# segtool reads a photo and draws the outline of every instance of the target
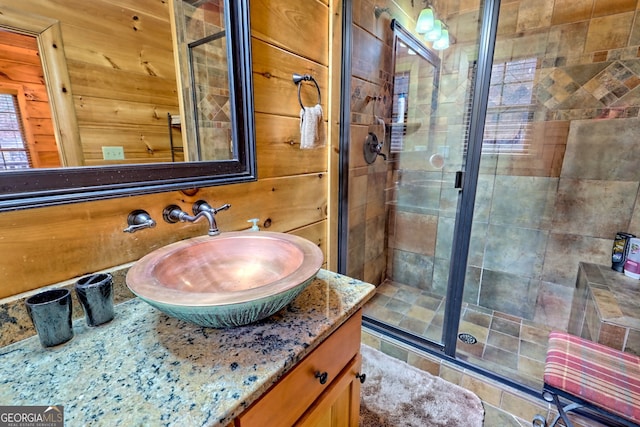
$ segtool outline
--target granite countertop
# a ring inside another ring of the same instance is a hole
[[[66,344],[50,349],[41,348],[37,336],[0,348],[0,405],[63,405],[66,425],[74,426],[87,425],[129,426],[140,425],[169,426],[225,426],[261,395],[284,374],[360,308],[375,293],[372,285],[321,269],[316,279],[288,306],[270,318],[247,326],[227,329],[204,328],[169,317],[136,298],[116,305],[116,318],[108,324],[95,328],[88,328],[82,318],[74,322],[75,337]]]

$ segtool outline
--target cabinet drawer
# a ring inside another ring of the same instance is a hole
[[[359,310],[337,330],[332,333],[322,344],[300,362],[264,395],[236,419],[236,427],[273,427],[292,426],[335,379],[360,350],[362,312]],[[315,374],[327,374],[327,380],[323,385]]]
[[[324,391],[320,398],[316,400],[303,417],[296,422],[295,427],[358,427],[359,423],[360,395],[360,380],[356,377],[361,371],[361,355],[359,354],[353,359],[352,359],[336,380],[331,385],[328,389]]]

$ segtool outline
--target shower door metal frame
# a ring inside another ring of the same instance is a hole
[[[484,0],[483,12],[478,50],[477,72],[474,83],[469,128],[469,138],[467,152],[467,156],[462,173],[462,187],[459,195],[454,228],[453,239],[449,276],[445,306],[445,314],[443,328],[443,337],[444,351],[448,356],[455,357],[458,332],[460,320],[471,235],[472,224],[480,164],[491,76],[501,0]]]
[[[339,128],[339,153],[338,190],[338,239],[337,272],[344,274],[347,269],[348,245],[348,193],[349,184],[348,179],[350,144],[351,135],[350,131],[351,107],[351,72],[352,66],[351,49],[353,37],[352,27],[353,23],[353,14],[352,1],[347,0],[342,2],[342,55],[341,74]]]

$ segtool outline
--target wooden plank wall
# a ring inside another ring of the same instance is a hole
[[[84,2],[77,0],[28,0],[18,4],[9,0],[0,0],[0,6],[57,20],[61,23],[64,47],[78,122],[85,164],[91,166],[111,163],[103,159],[102,149],[105,133],[112,138],[110,145],[123,146],[126,160],[117,163],[145,163],[171,160],[168,136],[167,113],[178,114],[178,100],[170,30],[168,20],[168,3],[157,0],[145,0],[129,2],[123,0]]]
[[[248,218],[258,217],[262,226],[269,224],[268,230],[294,233],[313,240],[325,251],[328,195],[327,148],[300,151],[297,90],[291,79],[292,73],[312,73],[323,91],[323,100],[328,100],[329,56],[329,4],[325,1],[251,0],[251,8],[258,174],[258,182],[204,188],[188,195],[179,191],[3,213],[0,213],[0,298],[16,294],[131,262],[152,250],[171,242],[206,233],[206,224],[167,224],[162,219],[162,208],[174,203],[189,211],[194,201],[203,198],[215,206],[231,202],[232,208],[217,215],[222,232],[249,228]],[[178,113],[169,19],[169,3],[162,0],[95,0],[25,0],[17,4],[10,0],[0,0],[0,7],[10,7],[60,20],[82,141],[87,147],[111,141],[120,145],[129,142],[152,146],[157,156],[163,143],[167,145],[166,112]],[[135,209],[146,209],[158,223],[156,227],[131,234],[123,233],[128,213]],[[317,95],[305,87],[302,100],[309,102]]]
[[[8,32],[0,31],[0,91],[18,96],[18,101],[21,106],[22,119],[25,124],[26,143],[33,167],[55,167],[61,164],[56,143],[46,87],[44,83],[43,71],[38,53],[37,39],[31,36]]]

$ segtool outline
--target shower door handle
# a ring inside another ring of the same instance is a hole
[[[462,171],[456,171],[455,177],[454,188],[461,190],[463,189],[463,184],[464,172]]]

